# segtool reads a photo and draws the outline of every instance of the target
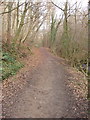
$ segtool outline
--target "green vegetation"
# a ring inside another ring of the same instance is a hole
[[[84,15],[88,13],[87,12],[86,9],[83,13],[83,10],[81,15],[79,11],[80,10],[78,6],[79,5],[78,3],[74,4],[74,6],[72,14],[69,12],[71,11],[69,7],[70,3],[67,1],[66,1],[63,7],[64,8],[62,8],[56,4],[52,2],[52,4],[60,10],[63,12],[62,17],[60,14],[60,18],[57,17],[54,11],[53,14],[50,15],[50,19],[51,23],[50,24],[50,28],[48,30],[50,34],[50,36],[48,39],[48,33],[47,31],[47,36],[46,33],[45,34],[47,37],[47,38],[49,45],[47,44],[53,53],[59,56],[65,58],[63,59],[67,60],[70,65],[76,68],[80,71],[87,76],[88,74],[88,41],[88,34],[87,29],[88,31],[88,24],[87,26],[88,20],[87,16]],[[45,43],[43,46],[47,46],[45,42],[42,43]],[[45,41],[46,40],[45,36],[43,42],[44,41]]]
[[[3,59],[2,57],[3,65],[3,79],[7,78],[7,77],[15,74],[23,65],[18,61],[18,57],[19,58],[27,56],[27,54],[25,54],[26,49],[30,50],[29,51],[29,54],[32,54],[31,47],[41,47],[39,46],[49,47],[54,54],[64,58],[65,59],[69,62],[71,66],[78,68],[81,71],[86,75],[88,72],[87,68],[88,64],[88,55],[87,51],[88,47],[87,42],[88,44],[88,23],[89,23],[87,15],[87,9],[83,10],[80,6],[79,2],[77,2],[73,4],[66,0],[63,4],[59,3],[62,5],[57,5],[56,3],[52,2],[48,3],[47,1],[46,5],[42,2],[36,3],[32,1],[32,2],[25,1],[24,3],[19,2],[12,2],[2,3],[3,5],[2,14],[1,12],[2,18],[2,46],[5,46],[3,52]],[[60,11],[58,15],[57,13],[57,9]],[[24,46],[24,48],[20,48]],[[7,46],[4,45],[8,44],[7,45]]]
[[[18,70],[23,67],[23,64],[17,60],[15,55],[13,55],[9,52],[3,52],[2,55],[2,80],[3,80],[9,77],[10,76],[15,75]]]
[[[19,69],[23,67],[23,63],[19,62],[21,59],[23,62],[23,58],[28,57],[26,56],[31,55],[33,54],[31,48],[37,43],[34,43],[36,37],[36,41],[37,39],[39,34],[38,33],[39,30],[42,25],[44,20],[45,20],[46,14],[43,14],[41,15],[43,9],[46,9],[40,4],[42,3],[37,4],[37,2],[35,3],[30,1],[24,1],[23,3],[18,0],[18,2],[9,2],[11,1],[5,2],[4,0],[4,2],[0,4],[0,10],[2,11],[0,14],[2,19],[0,23],[1,23],[1,28],[0,39],[2,39],[2,46],[0,46],[0,49],[3,49],[0,53],[2,57],[1,56],[0,65],[1,65],[0,68],[1,68],[0,71],[2,75],[0,76],[3,80],[9,77],[10,76],[15,75]],[[41,17],[44,17],[42,20]],[[38,8],[42,8],[41,10]],[[38,47],[38,43],[37,46],[35,47]],[[3,8],[2,6],[3,4]]]

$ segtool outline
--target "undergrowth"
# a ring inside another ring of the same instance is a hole
[[[60,56],[60,52],[58,52],[55,50],[51,49],[51,51],[53,54],[63,58],[67,61],[68,61],[68,64],[73,67],[80,71],[86,76],[88,76],[90,73],[89,74],[90,68],[90,63],[88,63],[87,55],[86,53],[83,57],[81,54],[77,53],[73,56],[72,55],[72,59],[69,58],[71,57],[66,57],[62,56],[62,53]],[[59,54],[58,55],[58,53],[59,53]]]
[[[19,62],[17,59],[16,55],[9,52],[7,52],[3,51],[2,54],[2,80],[3,80],[11,76],[16,74],[19,70],[21,68],[24,66],[23,63]]]
[[[2,47],[2,52],[1,50],[2,55],[0,56],[2,56],[0,60],[0,64],[1,66],[0,71],[2,75],[1,74],[1,79],[0,80],[2,80],[6,79],[11,76],[16,74],[23,66],[24,68],[24,58],[25,58],[29,55],[33,55],[31,48],[24,45],[25,46],[21,45],[23,46],[19,46],[19,49],[15,49],[12,45],[12,47],[7,45],[5,42]]]

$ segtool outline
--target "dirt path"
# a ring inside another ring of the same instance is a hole
[[[14,103],[12,107],[8,108],[8,112],[6,116],[6,117],[19,118],[59,118],[64,117],[68,118],[75,117],[85,117],[80,113],[80,109],[76,107],[75,99],[70,90],[69,92],[67,85],[66,87],[66,82],[68,78],[70,75],[65,69],[65,67],[64,65],[60,63],[60,59],[57,58],[50,54],[46,49],[42,48],[41,47],[40,51],[43,59],[42,60],[40,64],[37,68],[37,69],[32,72],[32,76],[31,74],[27,76],[27,84],[20,93],[18,93],[16,102]]]

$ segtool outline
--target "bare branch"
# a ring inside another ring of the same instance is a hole
[[[0,13],[0,15],[2,15],[13,11],[24,4],[26,2],[23,3],[9,11],[4,12]]]
[[[52,4],[61,10],[64,11],[64,9],[63,9],[57,5],[52,1],[51,2]]]

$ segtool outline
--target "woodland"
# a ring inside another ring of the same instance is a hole
[[[83,5],[84,0],[79,1],[79,0],[64,0],[56,2],[53,0],[0,0],[0,90],[1,88],[1,80],[3,87],[2,93],[3,97],[2,104],[2,115],[5,119],[5,117],[12,117],[25,118],[23,117],[33,118],[38,117],[36,118],[57,117],[55,118],[64,117],[68,118],[73,117],[87,118],[87,105],[88,107],[87,99],[87,95],[90,100],[88,89],[90,91],[88,87],[89,81],[87,83],[87,79],[90,74],[89,47],[89,39],[88,37],[90,33],[90,19],[88,14],[90,14],[90,2],[87,4],[86,9]]]
[[[30,55],[32,52],[32,47],[46,47],[50,49],[54,54],[63,58],[72,66],[75,67],[82,72],[87,76],[88,72],[88,13],[87,8],[83,9],[81,2],[76,1],[76,2],[72,4],[67,0],[65,1],[67,2],[62,2],[58,5],[52,1],[36,2],[32,0],[19,1],[9,1],[1,0],[0,3],[0,14],[1,20],[0,24],[1,28],[1,36],[0,34],[1,40],[1,48],[2,64],[0,64],[4,67],[1,67],[2,75],[2,79],[8,78],[10,76],[16,74],[17,71],[25,65],[19,61],[19,58],[22,58],[28,55],[25,51],[29,51]]]

